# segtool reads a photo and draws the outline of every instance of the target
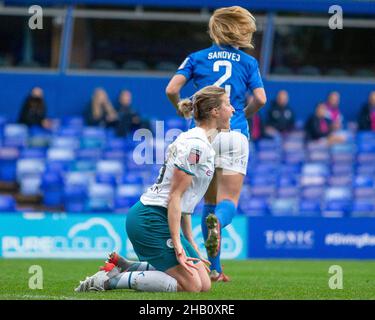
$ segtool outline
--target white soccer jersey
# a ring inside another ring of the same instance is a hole
[[[197,127],[180,134],[176,140],[168,147],[166,160],[160,171],[157,182],[149,188],[141,197],[140,201],[145,205],[161,206],[167,208],[173,172],[176,167],[193,176],[191,184],[183,195],[181,203],[181,210],[185,213],[193,213],[195,207],[203,197],[214,175],[214,165],[215,151],[208,140],[204,130]]]

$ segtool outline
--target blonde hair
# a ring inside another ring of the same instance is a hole
[[[256,21],[253,15],[247,10],[239,6],[234,6],[230,7],[226,7],[215,10],[209,21],[209,35],[214,42],[219,45],[230,45],[235,47],[248,48],[254,49],[252,42],[253,35],[256,31]]]
[[[222,96],[226,93],[224,88],[219,87],[215,86],[206,86],[200,90],[195,93],[191,101],[189,98],[181,100],[178,104],[179,112],[186,118],[190,118],[192,115],[197,122],[205,121],[210,119],[210,114],[211,110],[220,106],[222,102]]]
[[[103,115],[104,111],[106,115],[109,120],[113,120],[117,119],[117,114],[110,101],[105,90],[101,88],[97,88],[94,92],[92,99],[92,112],[94,119],[100,119]]]

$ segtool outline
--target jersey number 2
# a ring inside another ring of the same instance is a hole
[[[217,60],[213,65],[213,71],[215,72],[219,72],[220,68],[221,67],[225,67],[225,71],[224,75],[219,78],[213,85],[215,86],[219,86],[219,87],[227,80],[231,77],[232,73],[232,64],[230,61],[224,60]],[[226,92],[229,97],[230,97],[231,87],[232,86],[228,84],[224,86]]]

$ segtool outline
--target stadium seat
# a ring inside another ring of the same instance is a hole
[[[124,162],[126,158],[126,152],[122,150],[118,149],[108,149],[104,151],[103,155],[103,159],[106,160],[115,160],[119,161]]]
[[[42,159],[19,159],[17,162],[16,173],[18,183],[19,182],[23,179],[25,178],[36,177],[40,177],[43,172],[44,172],[45,168],[45,161]]]
[[[375,197],[375,187],[374,180],[372,177],[360,175],[355,177],[353,182],[354,196],[356,199],[363,198],[374,199]]]
[[[66,116],[62,118],[62,126],[65,127],[71,128],[82,129],[84,125],[84,120],[82,117],[76,116]]]
[[[272,69],[272,73],[276,75],[292,75],[294,72],[289,67],[283,66],[277,66]]]
[[[313,199],[309,199],[311,200],[306,200],[300,201],[299,205],[299,209],[298,211],[300,216],[305,217],[317,217],[321,215],[321,203],[319,200]]]
[[[370,199],[356,200],[353,203],[351,214],[352,217],[375,217],[375,209],[374,198]]]
[[[303,66],[297,70],[297,73],[300,75],[317,76],[319,76],[321,73],[319,69],[319,68],[309,65],[305,65],[307,66]]]
[[[46,157],[46,150],[43,148],[25,148],[21,150],[19,159],[45,159]]]
[[[20,179],[19,184],[19,191],[21,195],[26,196],[36,196],[41,194],[41,188],[40,190],[41,184],[41,177],[39,176],[27,176]]]
[[[149,69],[146,63],[142,61],[136,60],[127,60],[122,66],[122,67],[124,70],[135,71],[144,71]]]
[[[340,77],[347,76],[349,75],[347,71],[343,69],[337,68],[331,68],[333,69],[329,69],[326,74],[329,76]]]
[[[244,197],[242,196],[239,201],[239,208],[242,213],[243,214],[247,216],[264,216],[268,214],[268,204],[266,199],[262,198]]]
[[[85,186],[70,184],[72,185],[68,185],[64,186],[63,194],[63,198],[64,208],[66,212],[83,212],[87,211],[86,203],[87,199],[87,190]]]
[[[26,125],[20,124],[6,124],[4,128],[4,142],[3,142],[5,147],[24,147],[27,145],[28,133],[28,129]]]
[[[325,192],[325,202],[324,209],[322,213],[323,217],[342,217],[349,213],[351,209],[352,203],[352,195],[351,188],[347,187],[328,187]]]
[[[270,211],[273,216],[294,216],[298,214],[298,202],[296,199],[292,198],[276,198],[271,201],[269,208]]]
[[[11,196],[7,195],[0,195],[0,214],[3,213],[16,211],[16,203],[15,199]]]
[[[143,186],[138,184],[121,184],[123,185],[119,185],[116,191],[115,203],[116,211],[121,210],[126,210],[128,209],[138,201],[143,191]]]
[[[58,148],[75,150],[79,148],[80,144],[79,138],[78,140],[77,138],[70,136],[61,137],[57,136],[59,137],[54,137],[51,141],[51,148]]]
[[[104,184],[108,184],[112,186],[112,187],[116,187],[117,184],[117,180],[115,175],[108,173],[98,173],[97,172],[95,181],[98,183]]]
[[[90,69],[107,70],[113,70],[117,69],[116,65],[113,61],[109,60],[101,59],[100,59],[93,61],[90,65]]]
[[[0,148],[0,181],[9,182],[15,182],[16,180],[16,166],[17,160],[19,156],[19,152],[17,148],[6,147],[4,148]]]
[[[305,163],[302,168],[302,170],[301,174],[305,176],[328,176],[329,172],[328,166],[326,164],[316,163]]]
[[[161,62],[156,64],[155,69],[155,70],[160,71],[173,72],[174,74],[177,70],[179,66],[176,64],[172,62],[163,61]]]
[[[54,207],[63,205],[63,180],[61,174],[58,172],[49,171],[42,174],[42,179],[41,188],[43,192],[43,205]]]
[[[114,208],[114,188],[108,184],[104,184],[94,183],[89,186],[88,193],[88,210],[92,212],[111,212]]]
[[[101,159],[103,150],[99,148],[94,148],[96,149],[80,149],[76,151],[76,154],[77,160],[89,160],[96,161],[100,159]]]

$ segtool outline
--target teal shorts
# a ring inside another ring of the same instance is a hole
[[[153,206],[143,205],[139,200],[135,205],[131,207],[127,215],[126,224],[126,228],[127,234],[140,261],[146,261],[159,271],[165,271],[178,265],[170,234],[167,216],[167,209],[159,206]],[[188,257],[199,258],[198,254],[185,237],[181,233],[181,243]]]

